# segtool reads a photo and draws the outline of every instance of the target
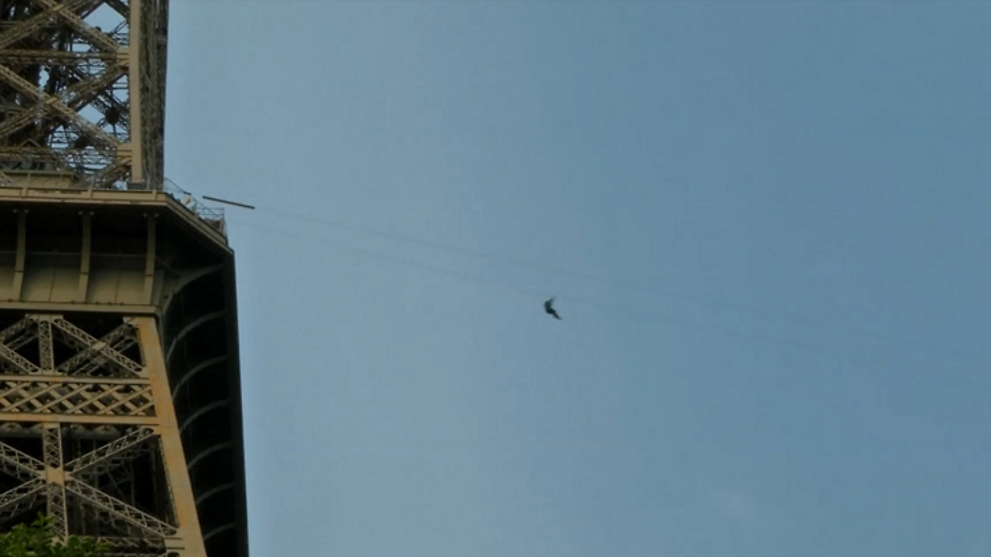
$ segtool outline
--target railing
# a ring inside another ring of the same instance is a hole
[[[185,190],[167,178],[165,177],[163,191],[172,197],[206,223],[226,236],[226,227],[225,214],[222,208],[207,207],[198,201],[193,197],[192,193]]]
[[[220,208],[209,207],[196,200],[192,194],[166,178],[160,191],[171,197],[200,220],[226,237],[227,233],[224,209]],[[4,173],[0,171],[0,188],[6,188],[22,190],[26,193],[31,191],[55,193],[62,192],[77,194],[84,194],[88,191],[149,191],[144,184],[129,184],[125,182],[117,182],[108,187],[95,188],[81,181],[47,185],[28,185],[12,180]],[[23,172],[26,176],[66,178],[66,176],[56,173],[39,172]]]

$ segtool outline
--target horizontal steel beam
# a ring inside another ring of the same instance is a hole
[[[33,375],[0,375],[0,382],[51,383],[89,384],[102,385],[125,385],[146,386],[150,384],[149,379],[132,378],[127,379],[104,377],[68,376],[48,375],[43,376]]]
[[[83,414],[75,414],[21,413],[0,413],[0,422],[18,422],[80,424],[107,425],[146,425],[150,426],[157,425],[160,420],[154,416],[147,416],[141,417]]]
[[[107,313],[148,316],[158,316],[158,310],[157,306],[143,305],[103,304],[71,303],[25,302],[10,302],[0,301],[0,310],[7,310],[28,311],[42,313],[70,313],[74,312],[97,313]]]

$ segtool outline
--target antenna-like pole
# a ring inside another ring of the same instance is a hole
[[[201,197],[205,200],[208,200],[226,204],[243,208],[251,210],[255,210],[255,207],[250,205],[222,199],[204,195]]]

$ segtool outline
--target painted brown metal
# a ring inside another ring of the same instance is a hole
[[[0,33],[0,100],[5,114],[0,126],[0,183],[8,184],[16,180],[10,173],[47,172],[63,175],[100,189],[126,183],[139,184],[148,189],[161,189],[163,181],[163,147],[168,0],[8,0],[0,10],[3,29]]]
[[[208,557],[247,555],[236,320],[232,254],[227,246],[188,220],[187,210],[175,201],[146,200],[118,206],[89,201],[82,211],[75,202],[55,204],[28,197],[0,199],[0,215],[25,215],[0,227],[0,530],[28,519],[36,510],[47,510],[64,534],[90,535],[119,544],[143,543],[144,556],[153,545],[163,555]],[[146,429],[155,433],[128,460],[114,461],[81,479],[67,463],[116,456],[115,445]],[[35,474],[17,476],[16,458],[3,465],[4,453],[17,455]]]
[[[142,317],[135,320],[146,361],[148,374],[154,396],[161,447],[178,522],[176,536],[166,541],[166,548],[176,550],[191,557],[205,557],[206,553],[191,484],[179,432],[179,427],[173,406],[160,338],[154,318]]]
[[[163,159],[165,82],[168,0],[6,0],[0,8],[0,532],[33,518],[39,510],[51,514],[58,534],[95,537],[111,544],[115,557],[248,557],[234,262],[221,213],[185,204],[167,192]]]

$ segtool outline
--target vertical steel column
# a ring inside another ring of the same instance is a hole
[[[176,540],[167,540],[169,548],[180,550],[183,557],[205,557],[206,553],[194,498],[191,481],[189,476],[170,390],[160,338],[154,318],[138,317],[135,320],[155,403],[159,435],[166,471],[178,521],[178,535]]]
[[[57,423],[45,423],[42,436],[45,471],[45,477],[47,484],[47,512],[52,521],[52,525],[56,536],[63,538],[68,535],[65,490],[65,473],[63,467],[63,454],[61,424]]]
[[[50,320],[45,316],[34,316],[37,326],[37,335],[39,347],[40,374],[52,375],[56,374],[54,360],[54,346],[52,334],[52,325]]]
[[[13,300],[18,301],[21,299],[21,292],[23,287],[26,255],[26,222],[27,210],[16,210],[17,218],[17,238],[14,271],[13,287],[11,296]]]

